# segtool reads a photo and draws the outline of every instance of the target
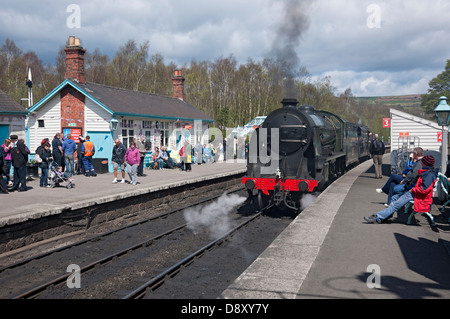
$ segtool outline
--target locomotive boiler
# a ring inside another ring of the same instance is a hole
[[[249,142],[249,152],[247,162],[247,174],[242,180],[249,193],[250,197],[257,202],[260,210],[270,204],[287,207],[296,211],[300,209],[300,200],[304,194],[322,190],[332,181],[342,175],[349,168],[364,160],[369,158],[369,129],[365,126],[347,122],[338,116],[329,112],[316,110],[312,105],[298,106],[298,101],[294,99],[284,99],[282,103],[283,107],[272,112],[266,119],[260,128],[256,129]]]

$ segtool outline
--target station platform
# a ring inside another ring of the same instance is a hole
[[[431,212],[435,218],[436,226],[432,228],[425,216],[416,214],[417,224],[407,225],[407,215],[401,210],[395,214],[389,223],[381,224],[367,224],[363,218],[383,210],[388,195],[376,193],[376,188],[381,188],[387,180],[390,173],[389,165],[383,165],[384,179],[374,179],[374,163],[370,160],[358,166],[336,181],[317,197],[313,203],[301,213],[257,259],[222,293],[221,298],[228,299],[361,299],[389,299],[450,298],[450,227],[448,221],[448,212],[441,214],[439,205],[434,204]],[[389,163],[389,155],[385,155],[383,163]]]
[[[115,201],[145,194],[219,178],[246,173],[246,162],[240,161],[220,162],[200,165],[192,164],[192,171],[187,172],[176,169],[166,169],[162,170],[144,169],[144,177],[137,177],[137,186],[129,183],[120,183],[122,175],[119,169],[117,184],[111,184],[114,177],[112,173],[99,174],[95,177],[87,177],[83,175],[77,175],[73,177],[74,188],[66,189],[64,184],[54,188],[39,188],[39,178],[27,182],[27,192],[11,192],[7,194],[0,194],[0,227],[8,226],[28,221],[59,214],[63,212]],[[125,177],[126,181],[131,181],[127,173]]]

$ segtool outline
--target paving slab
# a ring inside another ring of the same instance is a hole
[[[406,225],[407,215],[400,211],[389,224],[368,224],[362,219],[383,210],[387,195],[377,193],[375,189],[381,187],[387,180],[387,176],[380,180],[374,178],[372,161],[367,161],[349,172],[331,185],[283,231],[277,239],[257,258],[253,264],[222,293],[221,298],[230,299],[296,299],[371,298],[450,298],[450,257],[448,250],[450,239],[450,227],[448,223],[448,214],[443,216],[434,204],[432,214],[436,217],[437,227],[431,227],[425,217],[418,215],[419,225]],[[390,158],[386,154],[385,163]]]
[[[74,188],[68,190],[64,187],[44,188],[39,187],[39,178],[27,182],[28,192],[11,192],[7,194],[0,194],[0,227],[22,222],[31,219],[36,219],[51,215],[59,214],[65,210],[82,208],[153,192],[204,181],[244,173],[246,169],[246,164],[241,162],[220,162],[211,164],[196,165],[192,164],[192,171],[187,172],[176,169],[153,170],[149,169],[144,170],[145,177],[139,177],[137,186],[127,183],[111,184],[114,178],[113,173],[99,174],[95,177],[86,177],[82,175],[73,176]],[[122,176],[119,170],[118,177],[119,182]],[[126,181],[130,180],[126,173]]]

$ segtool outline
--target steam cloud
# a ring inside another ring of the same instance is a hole
[[[231,230],[231,223],[229,215],[234,208],[245,202],[246,198],[235,194],[229,195],[225,193],[216,201],[203,207],[189,208],[184,211],[184,218],[188,224],[188,228],[192,230],[195,234],[200,231],[205,231],[209,232],[211,238],[217,238]]]
[[[317,197],[317,196],[310,194],[307,194],[303,195],[300,203],[301,205],[301,210],[302,210],[306,209],[309,205],[313,203]]]
[[[288,76],[285,86],[285,97],[290,98],[294,98],[297,96],[294,85],[294,79],[299,68],[300,60],[296,50],[300,44],[302,36],[308,29],[310,25],[310,19],[306,12],[314,1],[315,0],[275,0],[275,2],[280,2],[283,7],[283,15],[281,23],[278,27],[276,37],[272,45],[271,54],[273,56],[278,60],[284,63],[285,65]]]

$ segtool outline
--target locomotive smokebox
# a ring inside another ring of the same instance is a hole
[[[281,103],[283,106],[284,107],[298,107],[296,106],[300,103],[296,100],[298,99],[283,99],[281,102]]]

